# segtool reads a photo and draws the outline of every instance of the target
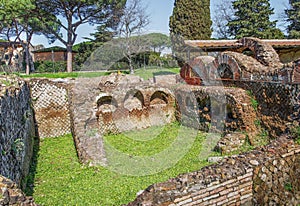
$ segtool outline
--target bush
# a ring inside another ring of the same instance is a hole
[[[35,68],[35,72],[42,73],[49,73],[60,72],[64,72],[66,71],[67,63],[63,61],[56,62],[48,61],[38,61],[34,63]]]

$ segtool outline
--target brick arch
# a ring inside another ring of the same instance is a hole
[[[145,103],[144,95],[143,94],[140,90],[134,89],[127,92],[124,98],[123,103],[124,108],[125,108],[130,111],[134,109],[142,109],[144,107]]]
[[[254,58],[263,65],[266,66],[270,67],[275,69],[284,67],[280,60],[279,56],[273,47],[269,44],[264,42],[257,38],[251,37],[245,37],[241,39],[240,38],[239,43],[241,43],[243,47],[238,50],[242,51],[248,48],[249,49],[254,53]]]
[[[205,82],[208,81],[209,77],[209,69],[210,65],[214,60],[216,58],[209,56],[198,56],[190,62],[190,65],[192,69],[201,79],[201,80]]]
[[[209,73],[210,78],[215,79],[221,78],[226,79],[228,79],[239,80],[241,75],[241,68],[240,68],[238,63],[235,58],[230,55],[229,55],[226,53],[222,53],[212,62],[211,66],[210,75]]]

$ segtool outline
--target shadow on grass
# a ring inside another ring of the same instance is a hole
[[[27,197],[28,196],[32,196],[34,192],[34,184],[36,171],[37,169],[38,161],[40,146],[40,139],[39,135],[38,128],[39,127],[35,126],[35,137],[33,137],[33,153],[32,155],[31,162],[28,175],[27,176],[25,179],[25,188],[22,188],[25,190],[23,190]],[[36,125],[37,125],[35,117],[35,113],[33,111],[34,123]]]
[[[164,75],[172,75],[176,74],[176,73],[169,71],[158,71],[160,72],[155,72],[154,71],[153,76]]]

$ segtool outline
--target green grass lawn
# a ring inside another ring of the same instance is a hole
[[[153,183],[165,181],[182,173],[199,170],[203,166],[208,165],[208,162],[204,159],[199,158],[199,154],[202,144],[206,136],[199,132],[197,132],[195,137],[192,142],[191,147],[184,156],[177,164],[170,168],[154,174],[143,176],[129,176],[114,172],[104,167],[90,167],[81,165],[78,161],[73,141],[71,135],[68,135],[56,138],[50,138],[41,140],[38,155],[34,181],[34,191],[33,196],[38,204],[45,205],[118,205],[124,204],[134,200],[138,191],[145,189]],[[149,155],[159,152],[170,146],[167,146],[176,140],[180,126],[177,122],[163,127],[154,127],[141,131],[133,132],[117,135],[110,135],[105,137],[105,142],[125,153],[142,156]]]
[[[28,75],[22,74],[20,74],[21,77],[26,78],[69,78],[86,77],[95,77],[107,75],[111,74],[111,72],[96,71],[94,72],[75,72],[69,73],[65,72],[51,73],[33,73]]]
[[[179,74],[180,68],[144,68],[140,68],[135,71],[135,75],[137,75],[144,79],[145,80],[150,79],[148,78],[153,78],[153,76],[160,75],[175,74]]]
[[[67,78],[88,77],[97,77],[112,74],[110,73],[115,73],[118,71],[101,71],[81,72],[77,72],[75,71],[71,73],[64,72],[52,73],[33,73],[29,75],[21,74],[21,73],[18,75],[24,78]],[[145,80],[150,79],[148,78],[153,78],[154,75],[175,74],[179,73],[180,68],[166,68],[152,67],[150,68],[143,68],[137,69],[136,68],[134,76],[135,75],[139,76]],[[123,71],[121,72],[127,74],[130,72],[128,71]]]

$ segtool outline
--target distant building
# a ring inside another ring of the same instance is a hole
[[[53,62],[62,61],[67,61],[67,52],[66,48],[61,47],[57,46],[53,46],[55,47],[51,47],[38,50],[33,51],[33,58],[35,62],[40,61],[55,61]],[[73,51],[73,61],[76,54],[77,53]]]

